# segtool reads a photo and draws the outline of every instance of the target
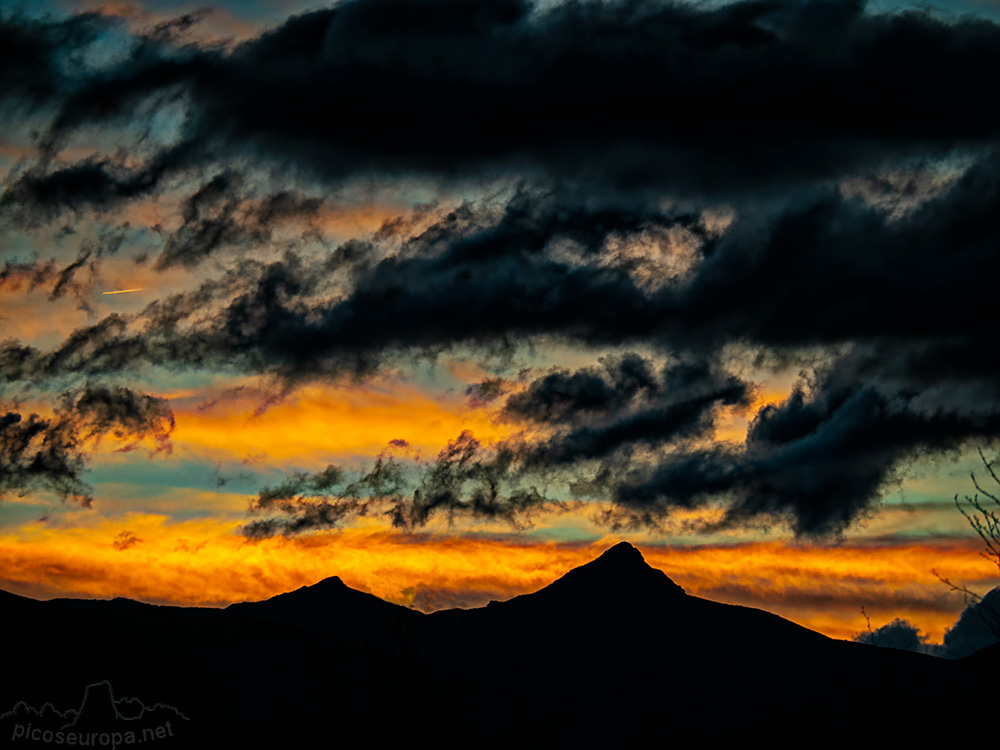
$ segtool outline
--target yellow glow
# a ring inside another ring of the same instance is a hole
[[[375,456],[395,439],[405,439],[418,454],[432,457],[464,430],[470,430],[479,440],[494,441],[511,433],[511,425],[496,425],[487,411],[468,408],[457,396],[437,400],[415,387],[385,382],[362,386],[350,385],[308,386],[258,416],[253,416],[256,405],[252,397],[235,399],[207,411],[181,404],[173,405],[177,424],[172,438],[176,447],[223,457],[241,459],[247,455],[266,454],[269,458],[298,460],[323,466],[336,456]]]

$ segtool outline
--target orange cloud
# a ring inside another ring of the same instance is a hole
[[[366,204],[347,204],[343,205],[323,205],[316,219],[317,228],[325,234],[342,237],[353,237],[374,232],[382,227],[385,222],[400,215],[404,208],[398,205]]]
[[[819,546],[769,542],[712,546],[645,548],[648,563],[663,570],[693,593],[710,599],[766,609],[833,637],[847,638],[866,626],[859,609],[864,605],[876,627],[897,617],[908,618],[939,642],[946,628],[953,624],[964,602],[936,578],[931,569],[946,571],[955,580],[985,591],[1000,583],[995,573],[980,559],[975,539],[947,538],[922,542],[875,541],[833,546]]]
[[[321,467],[339,457],[374,456],[383,450],[391,440],[402,439],[424,457],[431,457],[464,430],[470,430],[480,440],[491,441],[507,436],[511,427],[494,424],[487,411],[468,408],[459,396],[434,398],[416,387],[384,381],[360,385],[318,385],[305,387],[258,416],[252,416],[257,405],[252,397],[238,398],[201,411],[191,403],[173,404],[177,425],[173,435],[174,447],[213,457],[239,460],[248,455],[266,454],[271,459],[289,460]]]
[[[45,349],[59,346],[77,329],[90,325],[114,312],[125,314],[138,312],[154,299],[191,287],[197,276],[184,267],[159,271],[149,266],[136,265],[129,256],[108,257],[104,256],[95,270],[79,269],[75,280],[80,286],[52,300],[53,279],[32,288],[30,273],[10,274],[1,291],[0,319],[3,323],[5,338],[15,338],[26,344]],[[130,294],[104,295],[104,290],[142,289]],[[64,258],[55,265],[61,270],[71,261]],[[92,313],[81,307],[81,300],[89,304]]]
[[[78,302],[70,297],[49,301],[48,293],[40,290],[35,292],[28,291],[26,287],[11,290],[5,289],[1,292],[4,298],[0,313],[0,317],[4,330],[4,338],[18,339],[23,343],[46,348],[56,346],[87,320],[86,314],[77,309]]]
[[[792,391],[792,384],[778,384],[772,385],[765,382],[757,391],[749,407],[732,406],[721,409],[715,431],[715,439],[720,441],[741,443],[745,441],[749,425],[760,410],[766,406],[779,404],[786,400]]]

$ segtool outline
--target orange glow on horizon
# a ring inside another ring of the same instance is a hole
[[[235,533],[238,523],[204,519],[170,523],[163,515],[131,513],[125,517],[68,528],[33,522],[0,537],[0,588],[39,598],[124,596],[156,603],[219,606],[238,601],[263,599],[337,575],[349,586],[424,611],[457,606],[477,606],[537,590],[596,557],[619,539],[608,537],[592,541],[564,543],[484,536],[405,534],[373,520],[352,528],[293,539],[275,538],[251,544]],[[855,543],[828,547],[769,542],[692,546],[638,544],[648,564],[665,572],[691,595],[764,609],[835,638],[849,638],[866,626],[859,609],[864,604],[875,628],[898,616],[907,618],[938,643],[964,607],[961,599],[933,576],[931,567],[946,571],[952,579],[983,591],[999,583],[978,556],[975,539],[945,539],[918,543]]]

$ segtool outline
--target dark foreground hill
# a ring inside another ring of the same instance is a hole
[[[955,662],[912,653],[833,640],[760,610],[716,603],[690,596],[661,572],[648,566],[635,548],[623,542],[538,592],[473,610],[451,610],[425,615],[351,589],[335,578],[263,601],[216,609],[151,606],[130,601],[34,600],[0,592],[6,645],[0,690],[0,746],[44,748],[62,743],[107,747],[140,744],[147,748],[353,748],[415,743],[437,747],[489,747],[616,746],[625,743],[696,746],[724,741],[759,741],[779,747],[874,747],[952,745],[995,741],[994,696],[985,689],[997,676],[997,649]]]

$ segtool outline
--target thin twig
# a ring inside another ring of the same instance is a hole
[[[938,573],[936,569],[932,569],[932,573],[943,583],[947,585],[951,590],[963,593],[967,604],[971,600],[978,602],[982,602],[982,596],[965,587],[954,584],[949,579],[942,576]]]

